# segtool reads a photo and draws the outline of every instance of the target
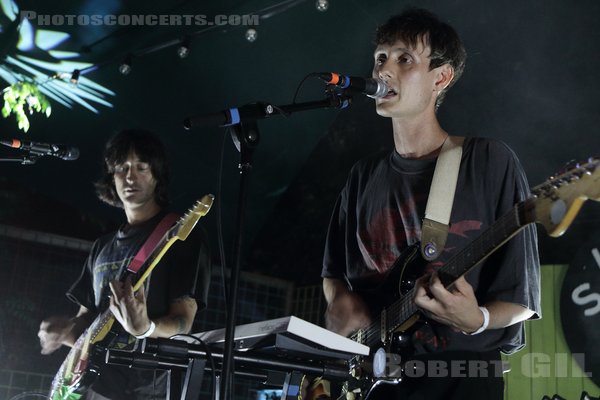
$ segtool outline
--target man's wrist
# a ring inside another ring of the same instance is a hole
[[[480,306],[479,308],[483,316],[483,322],[480,328],[479,328],[475,331],[471,333],[468,333],[463,331],[463,334],[470,335],[476,335],[481,333],[487,329],[489,325],[490,320],[490,316],[489,311],[486,307]]]
[[[154,333],[156,327],[155,323],[151,320],[150,321],[150,325],[147,330],[143,334],[139,335],[133,335],[138,339],[144,339],[150,336]]]

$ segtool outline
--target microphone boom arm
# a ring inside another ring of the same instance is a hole
[[[267,118],[277,114],[288,116],[296,112],[304,111],[323,108],[335,108],[342,109],[348,107],[350,103],[351,96],[345,93],[342,95],[332,92],[330,96],[322,100],[276,106],[270,104],[258,102],[245,105],[238,108],[233,108],[214,113],[201,115],[193,117],[189,117],[184,120],[184,128],[188,130],[197,126],[229,126],[241,123],[254,121]]]

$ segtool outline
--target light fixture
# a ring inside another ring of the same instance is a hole
[[[190,51],[191,40],[189,36],[185,36],[177,50],[177,53],[180,58],[185,58],[189,55]]]
[[[321,12],[326,12],[329,6],[329,1],[327,0],[317,0],[316,5],[317,10]]]
[[[128,75],[131,71],[132,67],[132,55],[128,54],[120,65],[119,68],[119,72],[124,75]]]
[[[256,33],[258,32],[254,29],[251,28],[246,31],[245,36],[246,40],[252,43],[252,42],[256,41],[258,33]]]
[[[74,69],[76,70],[73,70],[70,80],[70,82],[72,85],[77,86],[79,80],[80,74],[80,70],[78,69]]]

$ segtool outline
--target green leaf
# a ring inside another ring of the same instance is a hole
[[[19,128],[26,132],[30,127],[30,123],[24,109],[26,103],[29,114],[36,112],[44,113],[48,118],[51,113],[51,108],[48,99],[42,94],[34,83],[19,81],[8,87],[3,90],[4,105],[2,109],[2,114],[5,119],[11,114],[14,114]]]

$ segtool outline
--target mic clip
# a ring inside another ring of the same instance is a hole
[[[330,99],[330,103],[332,108],[343,109],[347,108],[352,104],[353,95],[360,92],[354,90],[341,88],[337,86],[333,85],[327,85],[325,88],[325,92],[326,96]]]
[[[22,165],[32,165],[36,163],[40,155],[29,152],[23,156],[19,156],[9,159],[4,158],[3,161],[20,161],[21,166]]]

